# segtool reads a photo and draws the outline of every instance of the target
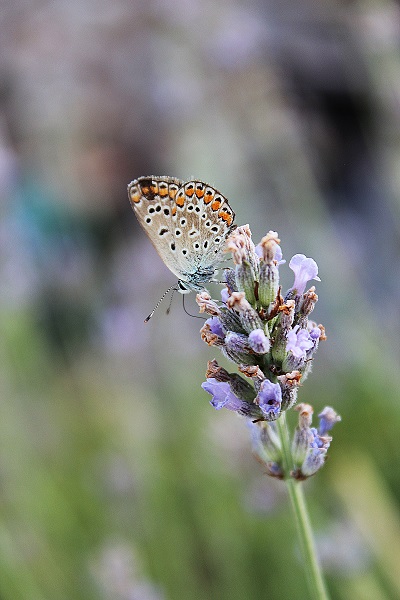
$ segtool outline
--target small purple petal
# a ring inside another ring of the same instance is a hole
[[[314,448],[315,449],[324,447],[324,442],[320,437],[318,430],[314,427],[313,426],[310,430],[312,437],[310,440],[310,448]]]
[[[206,320],[206,324],[208,324],[212,333],[216,335],[222,339],[224,339],[225,335],[225,334],[222,328],[220,320],[216,317],[212,317]]]
[[[319,327],[315,327],[309,331],[310,338],[313,340],[317,340],[320,338],[321,334],[321,330]]]
[[[300,329],[297,324],[293,329],[289,331],[287,335],[287,339],[286,348],[287,352],[291,351],[296,358],[303,358],[306,356],[306,352],[313,347],[313,342],[310,337],[310,333],[305,329]]]
[[[294,271],[295,277],[294,285],[292,289],[296,290],[297,295],[300,295],[304,293],[308,281],[313,279],[320,281],[318,274],[318,267],[316,262],[312,258],[308,258],[302,254],[295,254],[289,262],[289,267]]]
[[[238,398],[232,391],[228,382],[220,382],[213,378],[208,378],[207,381],[201,384],[202,388],[207,392],[213,396],[213,397],[210,403],[216,410],[220,410],[222,408],[226,408],[233,411],[240,411],[246,403]]]
[[[221,291],[221,299],[224,304],[226,304],[227,301],[230,296],[229,292],[227,288],[223,288]]]
[[[255,353],[260,354],[264,354],[268,352],[270,347],[270,341],[265,335],[263,329],[257,329],[252,331],[249,335],[249,342],[250,346]]]
[[[282,396],[281,389],[279,384],[275,384],[266,379],[261,384],[260,390],[256,398],[256,401],[264,414],[271,420],[279,415],[282,401]]]
[[[334,409],[328,406],[324,408],[322,412],[318,415],[320,419],[320,423],[319,425],[318,432],[320,436],[324,436],[328,431],[330,431],[337,422],[341,421],[341,417],[334,411]]]
[[[279,246],[281,245],[277,245],[275,253],[275,259],[278,263],[279,265],[282,264],[286,263],[286,260],[283,260],[283,256],[281,247]]]
[[[313,448],[309,450],[301,468],[302,474],[308,477],[316,473],[323,465],[325,461],[326,453],[326,449],[322,448]]]

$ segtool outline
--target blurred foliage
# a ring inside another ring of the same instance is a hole
[[[279,231],[286,260],[298,251],[314,258],[321,269],[315,318],[327,327],[328,341],[320,348],[313,373],[300,392],[301,400],[313,404],[317,411],[330,404],[342,415],[325,468],[305,486],[322,560],[333,599],[391,600],[400,596],[400,554],[399,345],[399,115],[400,65],[398,4],[389,2],[256,2],[196,0],[75,1],[45,2],[4,1],[0,16],[0,270],[0,597],[5,600],[100,599],[120,600],[308,598],[294,528],[283,486],[266,478],[252,456],[245,424],[234,415],[213,411],[200,387],[210,353],[199,338],[200,322],[185,315],[176,297],[169,318],[162,307],[147,326],[142,321],[172,279],[136,223],[126,196],[126,184],[136,176],[165,173],[185,179],[195,176],[216,185],[230,200],[240,224],[249,222],[256,241],[270,229]],[[196,314],[193,297],[186,307]]]

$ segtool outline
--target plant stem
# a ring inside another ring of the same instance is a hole
[[[330,600],[327,592],[318,560],[312,530],[305,499],[302,483],[289,476],[293,468],[293,462],[290,445],[289,435],[286,420],[286,415],[284,411],[280,416],[276,423],[281,440],[285,475],[285,481],[287,485],[293,511],[295,516],[296,526],[305,566],[309,588],[311,596],[315,600]]]

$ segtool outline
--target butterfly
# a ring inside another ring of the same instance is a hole
[[[147,234],[164,263],[178,278],[177,285],[173,288],[183,293],[203,290],[205,284],[213,278],[218,264],[221,260],[227,238],[236,227],[234,223],[235,214],[226,198],[213,187],[201,181],[195,180],[185,182],[169,176],[142,176],[128,184],[128,195],[133,209],[140,224]]]

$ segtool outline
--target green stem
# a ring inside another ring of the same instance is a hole
[[[309,588],[311,596],[314,600],[330,600],[327,592],[318,560],[310,521],[307,509],[302,483],[291,477],[290,473],[293,469],[293,462],[287,425],[285,412],[284,411],[276,422],[282,445],[283,461],[283,465],[285,473],[285,481],[287,485],[293,511],[295,516],[296,526],[305,566]]]

